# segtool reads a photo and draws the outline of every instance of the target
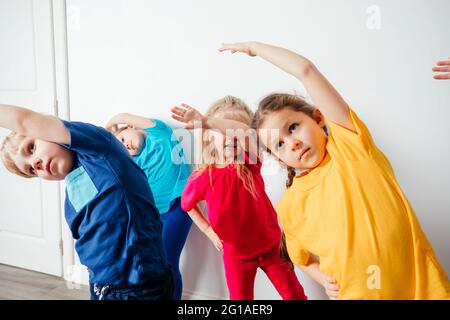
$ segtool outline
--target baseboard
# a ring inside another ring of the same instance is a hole
[[[208,294],[195,291],[185,290],[183,290],[182,299],[185,300],[227,300],[227,298],[225,297],[221,297]]]

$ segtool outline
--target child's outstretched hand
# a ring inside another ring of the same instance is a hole
[[[324,274],[323,285],[326,291],[326,294],[329,296],[330,300],[337,300],[340,288],[336,281],[336,279],[330,276]]]
[[[222,241],[210,226],[205,230],[205,233],[214,245],[218,251],[221,251],[223,248],[223,243]]]
[[[256,56],[256,55],[252,49],[252,43],[250,42],[243,42],[239,43],[222,43],[220,48],[218,49],[220,52],[227,51],[231,51],[231,53],[240,52],[244,53],[250,56]]]
[[[437,66],[432,68],[432,71],[437,72],[447,72],[445,73],[437,74],[433,76],[434,79],[441,80],[446,80],[450,79],[450,58],[447,60],[439,61],[437,62]]]
[[[110,122],[109,122],[105,125],[105,129],[112,133],[115,133],[119,129],[118,125]]]
[[[193,129],[199,127],[199,124],[202,128],[205,125],[206,121],[205,117],[196,109],[186,104],[181,104],[181,106],[176,106],[171,109],[172,114],[172,118],[178,121],[185,123],[185,129]]]

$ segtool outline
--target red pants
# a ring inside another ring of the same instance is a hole
[[[225,269],[226,279],[231,300],[254,300],[254,282],[258,266],[262,269],[266,274],[280,295],[285,300],[306,300],[307,298],[301,285],[298,280],[294,270],[292,270],[291,265],[280,258],[278,247],[269,250],[263,254],[253,259],[240,259],[228,254],[224,251],[223,257]]]

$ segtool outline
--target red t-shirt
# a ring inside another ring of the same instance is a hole
[[[251,164],[247,154],[244,154],[245,164],[252,172],[256,194],[256,198],[245,188],[244,184],[237,174],[236,166],[231,164],[223,168],[209,168],[199,175],[199,171],[194,171],[191,175],[182,194],[181,205],[184,211],[189,211],[202,200],[206,200],[209,222],[212,228],[224,243],[224,250],[228,253],[241,258],[253,258],[278,245],[281,239],[281,231],[278,223],[276,211],[266,193],[263,179],[260,172],[262,164],[259,159],[256,164]]]

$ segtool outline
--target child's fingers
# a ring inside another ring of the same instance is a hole
[[[236,43],[232,43],[230,44],[222,44],[222,47],[220,48],[219,49],[220,52],[227,51],[231,51],[231,53],[234,53],[240,51],[245,51],[243,48],[242,44]]]
[[[339,295],[338,291],[336,291],[326,290],[326,294],[327,294],[329,298],[334,300],[338,298],[338,293]]]
[[[450,72],[450,66],[447,66],[443,67],[434,67],[431,69],[435,72]]]
[[[439,80],[446,80],[450,79],[450,72],[449,74],[444,74],[436,75],[432,78]]]
[[[328,283],[332,283],[332,284],[336,283],[336,279],[334,277],[330,276],[326,276],[326,280]]]
[[[172,110],[172,115],[175,116],[179,117],[184,118],[184,113],[180,112],[181,111]]]
[[[186,122],[184,118],[185,117],[181,117],[175,114],[172,114],[171,117],[176,120],[182,122]]]
[[[182,103],[181,106],[182,106],[187,109],[189,110],[194,108],[192,108],[192,107],[187,104]]]
[[[331,292],[327,292],[327,294],[331,301],[332,300],[337,300],[338,296],[337,294]]]
[[[182,108],[177,106],[173,106],[175,107],[171,108],[171,111],[177,114],[181,115],[185,113],[186,112],[186,108]]]
[[[223,249],[223,245],[221,240],[219,238],[215,238],[213,241],[214,245],[218,251],[221,251]]]
[[[221,47],[219,49],[220,52],[227,51],[225,50],[230,50],[233,46],[233,44],[223,43],[221,43]]]
[[[337,284],[333,284],[329,283],[327,284],[326,285],[326,289],[329,291],[338,292],[339,290],[339,286]]]
[[[186,117],[186,110],[180,109],[175,109],[171,110],[172,114],[176,115],[183,118]]]
[[[438,65],[440,66],[445,65],[450,65],[450,60],[446,60],[442,61],[438,61],[437,64]]]

